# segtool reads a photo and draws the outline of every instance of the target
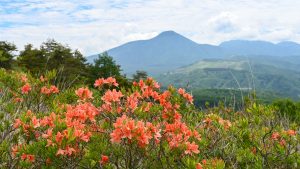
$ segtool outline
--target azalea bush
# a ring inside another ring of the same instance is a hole
[[[177,89],[171,86],[164,90],[160,89],[160,84],[151,78],[134,82],[131,88],[123,88],[113,77],[96,79],[93,89],[83,85],[72,88],[66,88],[62,85],[55,85],[55,72],[50,72],[36,79],[25,73],[11,72],[0,70],[0,82],[1,140],[0,147],[1,155],[0,168],[198,168],[257,168],[299,168],[300,163],[298,126],[284,119],[277,118],[274,107],[251,103],[242,112],[221,106],[202,111],[198,110],[193,106],[193,96],[181,88]]]

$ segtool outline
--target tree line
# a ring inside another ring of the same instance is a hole
[[[49,71],[57,71],[58,79],[57,77],[57,82],[63,82],[70,85],[84,83],[92,86],[95,79],[100,78],[114,77],[121,83],[119,84],[125,86],[130,86],[132,81],[137,81],[141,79],[145,79],[148,74],[144,71],[138,71],[130,78],[126,77],[122,72],[121,66],[116,63],[114,59],[105,52],[99,55],[97,59],[95,59],[93,64],[87,63],[86,59],[80,51],[76,49],[75,50],[71,49],[68,45],[64,45],[52,39],[50,39],[41,44],[39,48],[35,48],[31,43],[24,46],[24,49],[18,52],[15,44],[4,41],[0,41],[0,68],[4,68],[8,70],[16,70],[28,72],[34,77],[38,77]]]

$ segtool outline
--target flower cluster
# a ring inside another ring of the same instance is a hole
[[[198,145],[194,142],[190,142],[191,139],[193,138],[200,142],[201,138],[201,137],[199,133],[195,130],[190,130],[188,126],[184,123],[179,120],[181,119],[177,120],[173,123],[169,124],[167,123],[165,126],[164,135],[166,138],[169,144],[170,148],[174,148],[183,147],[185,148],[185,154],[190,154],[190,155],[194,153],[197,154],[199,153]]]
[[[114,85],[112,86],[118,87],[119,85],[116,80],[116,79],[112,77],[108,77],[107,79],[101,78],[97,79],[94,84],[95,87],[99,87],[99,88],[105,84],[110,85]]]
[[[76,95],[82,100],[86,100],[91,99],[94,97],[92,96],[93,94],[87,87],[85,88],[80,88],[75,91]]]
[[[179,94],[181,95],[188,101],[192,104],[193,102],[193,97],[189,94],[185,92],[185,89],[179,88],[178,91]]]
[[[45,86],[44,85],[41,89],[41,93],[46,95],[55,94],[59,93],[59,90],[56,86],[52,85],[48,88]]]
[[[159,139],[161,136],[159,127],[153,125],[152,123],[148,122],[146,123],[142,121],[136,121],[130,118],[129,118],[125,115],[121,116],[123,117],[118,118],[114,124],[113,123],[114,128],[113,132],[110,134],[111,138],[111,142],[116,143],[120,143],[123,139],[127,139],[129,143],[130,142],[137,141],[140,147],[144,147],[149,144],[150,140],[154,139],[156,143],[159,143]]]

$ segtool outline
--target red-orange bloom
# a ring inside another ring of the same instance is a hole
[[[44,94],[49,95],[51,93],[49,89],[45,86],[44,85],[41,89],[41,93]]]
[[[63,138],[63,135],[59,132],[57,132],[56,137],[56,141],[57,143],[61,143]]]
[[[15,119],[15,121],[13,127],[16,128],[20,127],[22,125],[22,121],[19,119]]]
[[[296,135],[296,131],[294,130],[289,129],[287,132],[287,134],[291,136],[295,136]]]
[[[203,169],[202,165],[199,163],[196,164],[196,169]]]
[[[92,94],[94,94],[87,88],[79,88],[79,89],[75,91],[76,95],[82,100],[91,99],[93,98]]]
[[[20,146],[16,145],[12,147],[12,157],[15,157],[16,155],[19,151],[19,147]]]
[[[286,141],[283,139],[281,139],[279,143],[281,146],[285,146],[286,145]]]
[[[59,90],[56,86],[52,85],[50,87],[50,91],[53,93],[59,93]]]
[[[280,138],[280,134],[278,132],[274,132],[271,137],[273,140],[278,140]]]
[[[31,86],[27,83],[23,86],[22,86],[21,90],[23,94],[28,94],[29,92],[30,90],[31,92]]]
[[[100,162],[99,160],[100,164],[104,165],[108,163],[109,161],[109,157],[105,155],[101,155],[101,159]]]
[[[26,75],[22,75],[21,78],[22,83],[23,82],[27,82],[28,80],[27,76]]]
[[[56,156],[60,155],[64,155],[65,153],[66,152],[62,149],[58,149],[57,154],[56,152]]]
[[[94,84],[95,87],[100,87],[105,84],[112,85],[118,87],[119,84],[117,83],[115,78],[111,77],[106,78],[108,79],[101,78],[97,79]]]
[[[23,160],[26,160],[27,156],[24,152],[21,156],[22,161]]]
[[[191,142],[187,142],[186,145],[187,146],[185,152],[185,154],[190,154],[191,155],[193,153],[197,154],[201,151],[198,150],[198,145],[195,144],[195,142],[189,143]]]
[[[42,134],[42,137],[46,139],[52,137],[52,130],[54,129],[50,128],[52,129],[49,129],[45,132],[47,133]]]
[[[101,99],[108,104],[110,104],[112,102],[119,102],[121,97],[123,97],[123,94],[119,91],[117,92],[114,88],[112,91],[110,90],[107,91]]]
[[[35,160],[35,156],[33,155],[29,155],[31,154],[27,155],[27,158],[29,162],[33,163]]]
[[[38,120],[35,115],[34,117],[33,115],[32,119],[32,123],[34,128],[36,128],[40,126],[39,118]]]
[[[179,87],[178,92],[180,95],[184,95],[185,93],[185,89],[180,88]]]
[[[113,125],[115,129],[113,131],[110,135],[111,137],[111,142],[116,143],[120,143],[122,139],[128,138],[127,139],[131,140],[133,139],[137,141],[139,146],[143,147],[149,144],[150,139],[154,138],[155,143],[159,137],[161,137],[159,129],[151,124],[149,122],[145,124],[144,122],[140,121],[135,122],[133,119],[129,118],[125,115],[121,117],[117,118],[116,122]]]

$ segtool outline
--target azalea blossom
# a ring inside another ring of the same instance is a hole
[[[75,91],[76,95],[82,100],[91,99],[93,98],[92,94],[94,94],[87,88],[79,88],[79,89]]]
[[[23,94],[28,94],[29,92],[30,90],[31,92],[31,86],[27,83],[23,86],[22,86],[21,90]]]
[[[121,97],[123,97],[123,95],[120,91],[116,91],[114,88],[111,92],[111,90],[106,91],[104,95],[101,99],[108,104],[111,104],[111,102],[119,102]]]
[[[185,154],[190,154],[191,155],[193,153],[197,154],[201,151],[198,150],[198,145],[195,144],[195,142],[189,143],[191,142],[187,142],[186,145],[187,147],[185,151]]]
[[[199,163],[196,164],[196,169],[203,169],[202,165]]]
[[[278,132],[274,132],[271,137],[273,140],[278,140],[280,138],[280,134]]]
[[[112,85],[116,87],[118,87],[119,84],[117,83],[116,79],[112,77],[108,77],[107,79],[101,78],[97,79],[94,84],[95,87],[100,87],[105,84]]]
[[[294,130],[289,129],[287,132],[288,135],[291,136],[295,136],[296,135],[296,131]]]
[[[109,161],[109,157],[105,155],[101,155],[101,160],[99,161],[101,165],[104,165],[108,163]]]

